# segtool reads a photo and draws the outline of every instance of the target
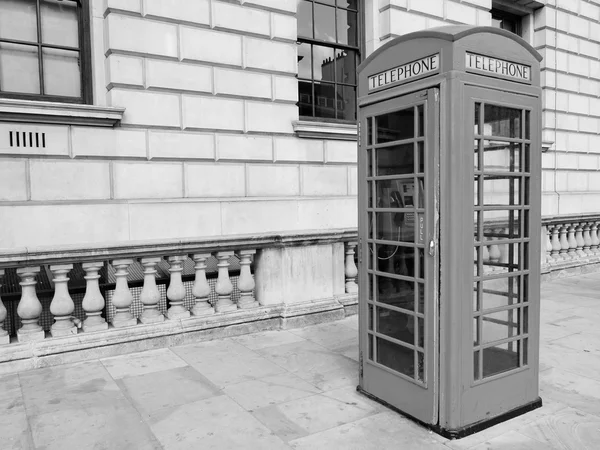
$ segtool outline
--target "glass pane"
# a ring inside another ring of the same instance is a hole
[[[481,170],[480,166],[479,157],[479,148],[480,140],[474,140],[474,170],[476,171]]]
[[[519,354],[520,342],[516,342],[503,344],[493,347],[485,348],[483,351],[483,376],[487,377],[519,367]],[[512,343],[512,347],[508,345]]]
[[[0,87],[3,92],[12,92],[21,93],[40,94],[38,52],[37,47],[5,43],[0,42]]]
[[[371,360],[373,360],[373,336],[369,334],[368,337],[368,358]]]
[[[528,307],[524,307],[523,310],[523,317],[522,332],[523,334],[527,334],[529,331],[529,315],[528,313],[529,309]]]
[[[383,148],[375,149],[376,163],[376,175],[380,176],[385,175],[395,175],[410,174],[414,173],[414,145],[411,143],[407,144],[399,145]],[[410,187],[411,205],[412,199],[414,182],[410,180]],[[407,181],[397,182],[407,185]]]
[[[368,328],[371,332],[373,329],[373,305],[368,304]]]
[[[476,176],[474,178],[474,204],[475,206],[479,206],[480,205],[479,192],[479,186],[481,178],[482,177]]]
[[[299,88],[299,116],[313,116],[312,93],[312,82],[299,80],[298,84]]]
[[[0,38],[25,41],[33,42],[37,42],[37,29],[36,6],[36,0],[0,0]]]
[[[380,338],[376,338],[377,346],[377,362],[391,369],[408,376],[414,379],[414,351],[397,344],[385,340]]]
[[[339,7],[353,9],[357,9],[358,0],[337,0],[337,4]]]
[[[78,14],[77,13],[77,2],[73,1],[59,0],[40,0],[42,42],[55,45],[75,47],[79,48]]]
[[[424,182],[424,178],[422,177],[418,177],[417,179],[417,183],[416,204],[417,208],[424,208],[425,197]],[[420,222],[422,226],[422,224],[424,223]],[[421,238],[421,243],[423,242]]]
[[[381,115],[376,117],[377,139],[377,143],[384,143],[393,141],[406,139],[414,137],[414,108],[408,108],[408,109],[397,111],[390,113]]]
[[[336,52],[337,55],[336,60],[336,81],[341,83],[348,84],[356,84],[356,52],[341,50],[337,49]]]
[[[325,81],[333,83],[335,80],[335,73],[334,50],[335,49],[316,45],[312,45],[312,49],[313,53],[312,57],[313,67],[314,79],[318,81]]]
[[[524,149],[524,172],[530,172],[530,146],[529,144],[525,144]]]
[[[425,291],[424,284],[422,283],[416,283],[417,291],[417,311],[421,313],[424,313],[424,307]]]
[[[486,104],[484,108],[484,134],[487,135],[504,137],[517,138],[521,138],[521,110],[500,106]]]
[[[337,29],[338,37],[337,42],[341,44],[352,46],[357,46],[357,38],[358,34],[357,21],[357,13],[355,12],[341,10],[337,9]]]
[[[475,134],[480,134],[480,103],[476,103],[475,105],[474,112],[474,122],[475,126],[474,131]]]
[[[335,23],[335,8],[319,4],[314,4],[314,14],[315,22],[314,27],[315,39],[331,42],[336,42]]]
[[[303,37],[312,38],[313,36],[312,6],[312,2],[301,0],[298,2],[297,17],[298,36]]]
[[[372,122],[372,118],[368,118],[367,121],[367,145],[372,145],[373,137],[373,131]]]
[[[474,354],[474,379],[477,380],[479,379],[479,351],[475,351]]]
[[[424,109],[423,105],[419,105],[417,108],[418,112],[418,136],[424,136],[424,130],[425,126],[424,117]]]
[[[521,143],[508,143],[500,141],[488,140],[484,140],[484,171],[503,172],[520,172],[520,153]]]
[[[475,242],[477,242],[481,240],[480,233],[481,229],[480,231],[479,217],[481,213],[479,212],[474,212],[474,238]]]
[[[519,205],[520,201],[520,177],[510,177],[492,176],[486,175],[483,179],[483,201],[485,206],[510,206]]]
[[[486,280],[482,282],[482,303],[483,309],[488,309],[512,305],[519,302],[519,277],[510,277],[491,280]]]
[[[409,344],[414,345],[415,341],[415,331],[414,316],[385,308],[377,307],[376,310],[376,324],[378,332],[385,335]]]
[[[336,1],[334,0],[316,0],[319,1],[321,3],[323,3],[334,6],[336,3]]]
[[[490,240],[493,238],[511,239],[520,237],[520,216],[516,210],[498,210],[496,211],[483,211],[484,240]]]
[[[378,283],[377,300],[378,302],[383,303],[411,311],[414,311],[414,286],[412,282],[390,278],[382,276],[378,276],[377,279]]]
[[[483,259],[484,271],[486,273],[492,272],[500,273],[513,272],[519,270],[519,244],[514,243],[510,244],[497,244],[493,241],[488,247],[488,257]]]
[[[375,275],[369,273],[368,276],[368,282],[367,280],[368,286],[368,299],[373,301],[375,300],[374,291],[375,291],[374,287],[375,279]]]
[[[473,303],[473,311],[479,311],[479,291],[478,293],[479,283],[477,282],[474,283]]]
[[[419,335],[418,342],[418,346],[422,348],[424,347],[424,340],[425,334],[424,319],[422,318],[418,318],[418,337]]]
[[[367,149],[366,152],[367,175],[369,177],[373,176],[372,175],[372,167],[373,169],[372,160],[372,152],[374,152],[370,149]],[[369,120],[367,120],[367,123],[369,123]]]
[[[424,279],[425,277],[425,273],[424,254],[424,250],[422,249],[418,249],[419,263],[419,278]]]
[[[337,85],[337,118],[345,120],[356,120],[356,87]]]
[[[482,340],[484,344],[516,336],[519,332],[520,310],[518,309],[512,309],[510,310],[502,311],[482,316]]]
[[[310,44],[302,43],[298,46],[298,78],[312,79],[311,58],[311,48]]]
[[[418,369],[417,374],[418,380],[423,381],[425,380],[424,370],[425,366],[424,353],[420,352],[417,352],[418,364]]]
[[[423,142],[419,142],[418,144],[417,142],[418,154],[418,173],[424,173],[425,162],[424,157],[424,144]]]
[[[384,213],[376,213],[377,217],[377,222],[376,239],[403,242],[414,242],[414,225],[413,221],[406,218],[407,214],[400,212],[396,213],[386,212]]]
[[[415,263],[414,264],[415,253],[413,248],[400,246],[382,245],[376,245],[377,251],[376,270],[383,272],[410,277],[414,277]]]
[[[42,48],[44,63],[44,93],[50,95],[56,95],[72,97],[81,97],[81,77],[79,67],[79,52],[47,48]]]
[[[527,365],[528,363],[528,338],[525,338],[523,341],[523,365]]]
[[[530,139],[531,124],[530,117],[530,111],[526,111],[525,113],[526,117],[525,126],[525,139]]]
[[[478,344],[479,346],[479,336],[480,332],[479,327],[479,321],[478,317],[475,317],[473,323],[473,345],[477,346]]]
[[[335,85],[322,83],[314,83],[315,109],[315,117],[330,118],[335,118]]]

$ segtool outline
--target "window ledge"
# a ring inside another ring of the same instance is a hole
[[[27,122],[74,125],[103,126],[111,127],[118,123],[122,119],[125,108],[77,104],[10,99],[0,99],[0,121]]]
[[[293,129],[299,137],[306,138],[327,139],[344,140],[357,141],[357,125],[331,122],[323,122],[301,120],[293,122]]]

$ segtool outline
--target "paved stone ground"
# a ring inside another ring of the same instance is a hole
[[[0,449],[105,449],[109,450],[182,449],[311,449],[478,449],[572,449],[600,449],[600,275],[587,275],[546,283],[542,290],[541,394],[544,401],[542,408],[461,440],[448,441],[356,393],[357,375],[357,317],[296,330],[268,332],[26,372],[0,377]]]

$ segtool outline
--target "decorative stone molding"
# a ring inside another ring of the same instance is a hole
[[[36,101],[12,99],[0,99],[0,121],[55,124],[97,126],[102,126],[111,127],[120,122],[124,114],[125,108],[90,105],[40,101]]]
[[[298,137],[305,138],[343,140],[356,141],[358,136],[357,125],[353,124],[330,122],[324,122],[314,121],[301,120],[293,122],[293,128]]]

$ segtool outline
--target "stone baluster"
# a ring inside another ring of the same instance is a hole
[[[546,264],[548,264],[552,262],[552,255],[551,257],[552,252],[551,231],[550,226],[546,226],[545,229],[545,244],[544,257],[545,255],[544,262]]]
[[[358,274],[358,270],[356,266],[354,257],[357,244],[357,242],[347,242],[345,250],[345,276],[346,280],[345,285],[345,293],[351,294],[358,293],[358,286],[356,282],[356,278]]]
[[[112,261],[111,264],[115,269],[116,285],[112,299],[112,303],[116,310],[115,316],[113,317],[112,321],[113,327],[125,327],[137,325],[137,319],[130,313],[130,307],[133,301],[133,297],[128,286],[128,268],[135,261],[132,259],[122,259]]]
[[[498,245],[494,243],[497,239],[498,238],[490,238],[489,253],[489,259],[490,263],[495,264],[497,264],[500,260],[501,255],[500,250]],[[498,270],[498,267],[492,266],[491,269],[493,271]]]
[[[101,293],[99,286],[99,272],[103,266],[103,262],[90,262],[88,263],[83,263],[82,267],[85,272],[86,290],[82,303],[82,307],[86,314],[86,318],[83,323],[82,328],[84,332],[90,332],[107,330],[108,326],[107,322],[102,316],[102,312],[105,306],[105,301]]]
[[[214,314],[214,309],[208,299],[211,289],[206,277],[206,261],[211,255],[209,252],[204,254],[196,254],[192,255],[192,258],[195,263],[195,279],[192,292],[195,298],[195,304],[191,310],[191,314],[194,316],[202,316]]]
[[[183,264],[187,257],[186,255],[177,255],[168,257],[170,277],[170,282],[167,291],[167,297],[169,301],[169,307],[167,313],[167,317],[172,320],[190,318],[190,312],[184,307],[183,303],[186,293],[185,287],[182,281]]]
[[[256,250],[242,250],[237,253],[240,260],[240,275],[238,279],[238,288],[240,292],[240,298],[238,302],[238,308],[243,309],[248,309],[258,307],[259,304],[254,297],[253,292],[255,285],[255,283],[251,273],[250,267],[252,255],[256,254]]]
[[[143,306],[143,312],[139,318],[141,323],[146,324],[158,323],[164,321],[164,315],[159,311],[158,306],[160,298],[160,292],[156,284],[156,266],[161,261],[161,257],[145,257],[140,259],[140,263],[144,269],[144,281],[142,290],[140,294],[140,300]]]
[[[77,334],[77,328],[72,321],[72,314],[74,311],[74,303],[68,291],[68,283],[69,279],[67,275],[73,268],[73,264],[64,264],[60,265],[51,265],[50,270],[54,276],[53,280],[54,284],[54,295],[50,305],[50,312],[54,315],[55,323],[51,326],[50,333],[52,337],[65,336]]]
[[[489,263],[490,260],[489,255],[489,246],[487,245],[482,245],[481,249],[482,253],[482,257],[483,271],[484,274],[490,272],[491,270],[490,266],[485,263]]]
[[[563,224],[561,225],[560,226],[560,242],[561,246],[560,255],[561,256],[563,260],[570,260],[571,258],[569,254],[568,255],[569,249],[569,243],[567,237],[567,233],[569,225],[567,224]]]
[[[598,230],[599,222],[595,221],[592,222],[591,230],[591,234],[592,244],[590,249],[594,255],[596,255],[600,254],[600,239],[598,235]]]
[[[576,224],[574,223],[570,224],[568,224],[568,236],[567,238],[569,247],[568,254],[569,255],[571,260],[576,259],[577,257],[577,241],[575,237],[575,234]]]
[[[584,222],[580,222],[576,224],[574,224],[575,228],[576,253],[579,257],[586,257],[586,255],[583,249],[585,242],[583,238],[583,228],[585,223]]]
[[[26,342],[43,340],[46,334],[38,322],[42,310],[42,306],[36,294],[36,276],[40,271],[40,267],[23,267],[17,269],[17,274],[21,280],[19,283],[22,289],[21,296],[17,310],[17,314],[21,318],[22,326],[17,332],[17,338],[19,342]]]
[[[0,296],[0,345],[9,344],[10,342],[10,337],[7,331],[5,330],[4,325],[7,315],[7,310],[4,305],[2,300]],[[3,277],[5,272],[4,269],[0,269],[0,279]],[[2,285],[0,282],[0,288]]]
[[[552,242],[552,249],[551,256],[555,262],[562,260],[562,256],[560,254],[561,248],[561,244],[559,236],[560,229],[560,225],[550,225],[552,236],[551,240]]]
[[[593,254],[591,250],[592,241],[590,233],[592,222],[585,222],[583,228],[583,238],[584,242],[583,251],[587,257]]]
[[[215,291],[218,295],[218,299],[215,308],[216,312],[225,312],[237,310],[237,307],[231,299],[231,294],[233,291],[233,286],[230,280],[228,268],[229,268],[229,258],[235,253],[232,251],[223,251],[216,254],[218,262],[218,278],[215,287]]]

